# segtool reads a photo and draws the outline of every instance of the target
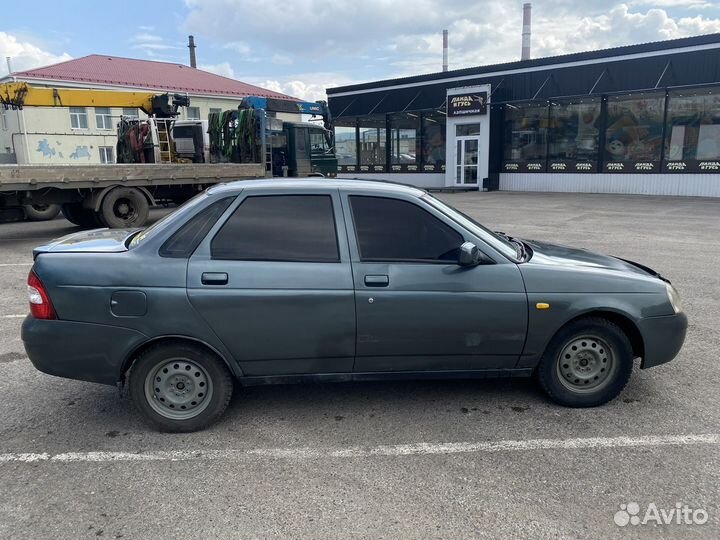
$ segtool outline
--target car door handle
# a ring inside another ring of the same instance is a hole
[[[228,274],[220,272],[206,272],[202,273],[201,280],[202,284],[207,285],[226,285],[228,282]]]
[[[366,275],[364,279],[365,285],[369,287],[387,287],[389,284],[389,275]]]

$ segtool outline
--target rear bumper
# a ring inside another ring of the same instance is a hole
[[[113,385],[120,379],[125,358],[135,348],[148,339],[144,334],[130,329],[106,325],[58,320],[39,320],[29,315],[24,321],[22,327],[22,338],[27,355],[35,367],[44,373],[67,378]]]
[[[638,327],[643,338],[645,353],[641,366],[643,369],[656,366],[670,361],[677,356],[684,342],[688,323],[687,317],[683,312],[671,316],[651,317],[639,320]]]

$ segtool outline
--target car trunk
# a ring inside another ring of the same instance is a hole
[[[96,229],[98,230],[83,231],[71,234],[54,240],[42,246],[36,247],[33,251],[33,259],[37,258],[38,254],[49,253],[115,253],[127,251],[128,240],[141,229]]]

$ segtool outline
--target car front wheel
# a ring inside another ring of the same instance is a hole
[[[130,395],[136,407],[150,424],[161,431],[172,432],[191,432],[206,428],[221,416],[229,403],[233,389],[232,378],[225,364],[213,354],[198,346],[190,344],[179,343],[159,345],[148,349],[134,362],[129,375],[129,387]]]
[[[633,367],[634,356],[630,342],[625,333],[615,324],[605,319],[593,317],[588,317],[572,322],[562,329],[553,337],[537,368],[537,374],[540,384],[549,397],[559,404],[571,407],[591,407],[605,404],[619,395],[629,380]]]

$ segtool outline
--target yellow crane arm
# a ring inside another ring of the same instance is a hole
[[[50,107],[114,107],[137,108],[149,115],[164,117],[176,116],[178,106],[186,106],[190,103],[186,96],[178,95],[174,96],[173,104],[170,103],[170,96],[166,94],[157,94],[145,92],[117,91],[106,90],[51,88],[32,86],[24,82],[0,84],[0,104],[7,108],[16,108],[21,109],[25,106]]]

